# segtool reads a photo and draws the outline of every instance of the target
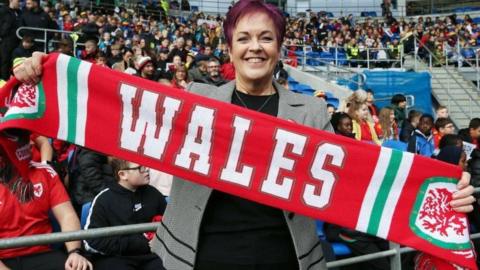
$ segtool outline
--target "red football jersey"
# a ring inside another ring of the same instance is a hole
[[[49,218],[49,210],[54,207],[70,200],[68,195],[58,176],[54,170],[48,165],[41,164],[32,162],[29,173],[34,189],[34,199],[26,204],[12,203],[11,211],[20,213],[20,219],[18,223],[18,230],[11,233],[8,237],[19,236],[23,236],[52,233],[52,229],[51,222]],[[35,253],[44,252],[51,249],[47,244],[42,246],[36,246],[20,248],[0,250],[0,259],[22,256]],[[17,198],[12,194],[8,192],[7,196],[9,200]],[[0,230],[3,234],[3,225]]]

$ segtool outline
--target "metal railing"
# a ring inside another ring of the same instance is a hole
[[[471,95],[470,91],[464,91],[467,95],[467,99],[460,99],[452,96],[451,89],[451,85],[452,81],[458,85],[461,85],[461,83],[452,73],[445,65],[441,64],[438,68],[440,68],[450,77],[447,81],[447,92],[446,94],[448,98],[446,105],[450,111],[453,102],[462,114],[468,115],[469,118],[476,117],[472,113],[473,106],[479,106],[478,102],[477,102],[475,97]],[[433,66],[431,61],[434,60],[441,63],[428,47],[423,46],[424,50],[428,53],[429,62],[427,66],[428,69],[432,75],[431,78],[439,84],[443,84],[437,77],[433,75],[432,70]],[[421,62],[422,60],[418,54],[418,48],[417,44],[421,44],[417,37],[415,37],[415,49],[414,53],[415,61],[415,71],[424,71],[418,68],[423,65],[417,63],[417,61]],[[469,100],[469,105],[465,111],[465,106],[458,102],[462,100]],[[435,97],[435,98],[439,99],[437,95],[433,91],[432,93]]]
[[[75,38],[71,38],[71,35],[74,34],[79,36],[83,34],[79,32],[66,31],[62,30],[40,28],[34,27],[30,27],[22,26],[17,29],[16,34],[19,39],[22,39],[25,32],[43,32],[43,39],[34,38],[34,42],[43,43],[43,48],[45,53],[48,53],[48,47],[50,42],[58,44],[59,40],[55,38],[49,39],[49,34],[59,34],[64,37],[69,37],[72,41],[72,45],[73,53],[75,54],[77,45],[83,46],[85,43],[79,43]]]
[[[310,10],[315,13],[320,12],[326,12],[327,14],[331,14],[335,17],[340,17],[347,16],[351,14],[356,17],[360,17],[363,13],[365,18],[374,12],[376,16],[371,17],[383,17],[382,10],[380,4],[376,5],[366,5],[359,0],[357,0],[358,2],[356,5],[350,2],[348,3],[351,5],[343,5],[343,3],[335,3],[332,5],[324,4],[326,5],[309,5],[308,7],[302,6],[303,7],[298,6],[294,7],[290,6],[284,7],[286,12],[292,15],[300,15],[305,14],[305,16],[309,16],[307,10]],[[392,15],[398,17],[406,15],[406,6],[399,5],[396,7],[390,7],[390,11]]]
[[[12,248],[51,244],[97,238],[131,234],[148,232],[156,230],[160,223],[143,223],[139,224],[107,227],[76,231],[66,232],[59,232],[48,234],[25,236],[12,238],[0,239],[0,249]],[[390,257],[391,269],[396,270],[401,270],[401,254],[414,251],[416,250],[409,247],[402,247],[395,243],[390,242],[390,249],[384,251],[328,262],[326,267],[331,268],[349,265],[381,258]],[[472,240],[480,238],[480,233],[470,235]]]
[[[405,55],[403,46],[400,46],[401,49],[398,53],[398,58],[391,58],[389,55],[390,48],[371,48],[367,46],[358,52],[360,57],[355,59],[349,59],[347,55],[347,50],[345,47],[333,46],[320,46],[321,52],[316,52],[311,45],[301,45],[293,44],[286,42],[288,43],[284,43],[284,47],[288,48],[297,47],[301,48],[303,60],[302,64],[306,66],[308,60],[318,60],[322,62],[327,62],[332,63],[336,66],[352,66],[352,64],[370,69],[377,67],[387,68],[396,67],[403,69],[404,65],[403,60]],[[387,58],[376,59],[379,51],[384,51]],[[324,57],[320,56],[323,52],[327,52],[333,55],[333,57]],[[299,52],[299,50],[287,49],[291,52]],[[312,53],[319,55],[315,57]]]
[[[357,89],[362,89],[365,81],[365,75],[359,71],[355,71],[351,69],[337,65],[339,60],[337,56],[336,64],[321,58],[313,58],[307,55],[311,48],[310,46],[302,46],[302,56],[298,57],[301,61],[302,71],[319,72],[325,74],[326,81],[330,81],[334,80],[337,81],[340,79],[346,81],[355,85]],[[288,50],[287,46],[282,46],[282,60],[291,59],[288,57],[288,53],[294,53],[299,51]],[[307,60],[311,60],[313,59],[321,64],[321,66],[315,66],[307,65]]]

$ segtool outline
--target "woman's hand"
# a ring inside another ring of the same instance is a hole
[[[32,85],[38,83],[41,77],[42,73],[42,60],[47,54],[40,52],[34,52],[32,57],[26,59],[20,64],[14,67],[13,71],[14,75],[20,82],[30,84]]]
[[[454,193],[452,197],[452,201],[450,202],[450,206],[456,211],[462,213],[467,213],[473,211],[473,205],[471,205],[475,202],[475,198],[472,195],[474,190],[473,186],[469,184],[471,176],[468,172],[463,172],[462,176],[457,185],[458,191]]]
[[[86,258],[79,254],[74,252],[74,253],[69,254],[65,263],[65,269],[68,270],[93,270],[93,267],[91,262],[86,259]]]

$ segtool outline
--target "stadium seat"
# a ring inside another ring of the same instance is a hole
[[[332,246],[335,256],[346,256],[351,255],[351,251],[348,246],[340,242],[330,242]],[[317,234],[320,239],[325,240],[326,240],[326,236],[324,232],[324,222],[319,220],[316,220]]]
[[[305,84],[300,83],[296,85],[295,85],[293,89],[292,90],[297,92],[309,95],[312,95],[315,90],[310,86]]]
[[[190,9],[191,12],[198,12],[199,11],[199,7],[197,6],[191,6]]]
[[[407,151],[407,143],[401,141],[393,140],[387,140],[382,143],[383,148],[384,147],[385,147],[402,151]]]
[[[87,202],[82,206],[81,217],[81,227],[83,230],[86,224],[90,208],[92,203],[91,202]]]
[[[473,18],[472,21],[477,24],[480,24],[480,17],[475,17],[477,18]]]
[[[340,107],[339,106],[339,99],[337,98],[327,98],[326,101],[327,104],[331,104],[332,105],[336,108]]]

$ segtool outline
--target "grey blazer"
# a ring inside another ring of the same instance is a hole
[[[170,195],[170,199],[152,246],[152,251],[162,258],[165,268],[169,270],[189,270],[194,269],[200,227],[203,215],[212,189],[189,182],[178,178],[174,178]],[[327,112],[325,102],[318,99],[297,94],[288,91],[278,84],[273,82],[279,94],[279,102],[278,117],[316,128],[332,131]],[[285,218],[292,237],[299,264],[301,270],[312,270],[327,269],[319,241],[317,236],[315,222],[309,218],[289,212],[284,211]],[[235,85],[235,80],[218,88],[210,85],[194,83],[189,86],[189,91],[214,99],[230,103]]]

